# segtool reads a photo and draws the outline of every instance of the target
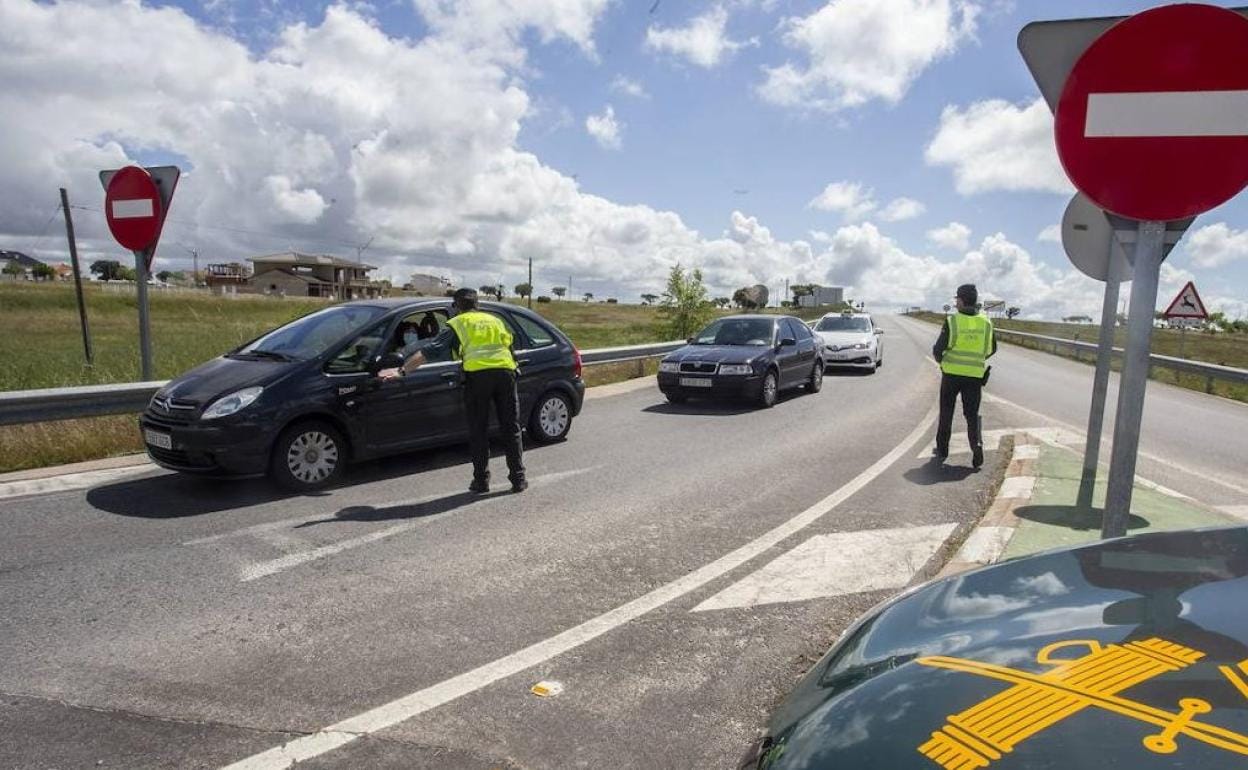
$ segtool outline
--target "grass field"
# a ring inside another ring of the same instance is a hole
[[[96,285],[86,285],[88,317],[95,353],[95,366],[85,366],[74,293],[69,284],[0,283],[0,349],[0,391],[137,381],[140,377],[136,298],[131,294],[114,293]],[[152,292],[151,309],[155,379],[169,379],[295,317],[326,306],[322,301],[243,296],[232,299],[201,294]],[[0,428],[0,472],[52,465],[142,451],[133,416],[125,415]],[[565,301],[533,304],[533,309],[563,329],[581,350],[660,341],[664,336],[657,307]],[[587,367],[586,380],[592,386],[639,376],[636,364]],[[644,369],[653,374],[653,363]]]
[[[1248,368],[1248,335],[1189,331],[1183,341],[1180,331],[1167,329],[1153,329],[1151,353],[1240,368]],[[1096,344],[1099,339],[1099,326],[1091,324],[1069,324],[1065,323],[994,319],[994,325],[1000,329],[1080,341]],[[1207,390],[1207,380],[1202,376],[1178,373],[1159,367],[1155,367],[1150,375],[1152,379],[1196,390]],[[1223,381],[1214,381],[1213,394],[1248,402],[1248,388]],[[943,315],[935,313],[917,313],[912,316],[935,323],[943,323]],[[1123,347],[1126,339],[1126,328],[1118,328],[1115,332],[1115,347]],[[1087,353],[1078,355],[1078,360],[1094,364],[1095,357]],[[1114,370],[1120,366],[1115,362]]]

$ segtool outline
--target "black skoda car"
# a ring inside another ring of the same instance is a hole
[[[1034,555],[927,584],[873,610],[849,630],[774,713],[763,737],[743,757],[742,769],[851,768],[855,770],[1076,770],[1084,768],[1183,769],[1248,768],[1248,527],[1151,533]]]
[[[717,319],[691,339],[688,345],[666,356],[659,365],[658,386],[670,402],[680,403],[691,397],[729,397],[750,399],[765,409],[774,406],[781,390],[803,386],[811,393],[818,392],[822,386],[824,368],[821,345],[808,327],[799,319],[787,316],[741,315]]]
[[[399,364],[398,351],[432,340],[447,324],[450,299],[360,301],[333,306],[304,316],[171,380],[153,398],[139,420],[147,452],[157,464],[176,471],[220,475],[270,475],[279,483],[296,490],[314,489],[334,481],[348,462],[431,446],[467,441],[462,398],[463,370],[457,361],[436,358],[397,381],[383,382],[376,375],[380,369]],[[532,439],[551,443],[566,436],[583,403],[580,353],[560,330],[529,310],[504,304],[482,303],[482,309],[500,316],[514,335],[519,374],[520,414]]]

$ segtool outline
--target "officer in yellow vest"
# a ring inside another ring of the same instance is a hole
[[[956,294],[957,312],[948,316],[933,350],[934,357],[940,364],[943,375],[941,381],[939,417],[935,455],[942,462],[948,457],[954,409],[958,395],[962,398],[963,412],[966,419],[973,466],[978,469],[984,463],[981,423],[979,413],[982,391],[988,372],[987,359],[996,352],[997,346],[992,321],[979,311],[977,287],[971,283],[958,287]]]
[[[474,474],[469,490],[480,495],[489,491],[489,455],[488,432],[490,404],[494,406],[504,441],[512,492],[521,492],[528,488],[523,463],[521,429],[518,416],[517,365],[511,349],[513,336],[499,316],[478,310],[478,296],[476,291],[466,288],[455,291],[449,325],[431,342],[427,343],[405,360],[401,367],[384,371],[379,374],[383,379],[394,379],[425,363],[428,355],[438,354],[448,350],[463,362],[465,381],[465,404]]]

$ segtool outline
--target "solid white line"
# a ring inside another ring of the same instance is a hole
[[[112,213],[114,219],[135,218],[150,218],[154,216],[154,209],[153,200],[148,198],[140,199],[118,200],[112,201]]]
[[[1028,499],[1032,497],[1037,478],[1033,476],[1012,476],[1004,479],[998,494],[998,498],[1013,499]]]
[[[817,521],[867,485],[905,455],[933,426],[938,412],[934,408],[896,447],[842,487],[786,522],[726,555],[666,585],[557,635],[482,666],[355,716],[328,726],[317,732],[229,765],[225,770],[269,770],[289,767],[296,762],[323,754],[357,739],[395,725],[571,650],[691,592],[747,562]]]
[[[108,469],[4,483],[0,484],[0,499],[53,493],[87,488],[133,475],[151,471],[156,467],[150,464],[144,464],[113,469]]]
[[[1189,137],[1248,136],[1248,91],[1236,91],[1093,93],[1088,95],[1085,137]]]
[[[1219,506],[1218,509],[1222,512],[1239,518],[1248,520],[1248,505],[1229,505],[1227,506]]]

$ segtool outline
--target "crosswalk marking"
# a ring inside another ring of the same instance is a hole
[[[904,587],[932,557],[956,528],[956,523],[859,531],[815,536],[695,607],[694,612],[807,600],[817,598]]]
[[[1061,427],[1040,427],[984,430],[983,435],[984,447],[986,451],[998,450],[1001,439],[1006,435],[1025,433],[1042,442],[1056,446],[1069,446],[1083,443],[1082,435]],[[970,454],[971,450],[966,432],[952,434],[949,447],[949,455]],[[917,459],[927,459],[933,454],[935,447],[934,440],[926,446],[922,452],[917,455]]]

